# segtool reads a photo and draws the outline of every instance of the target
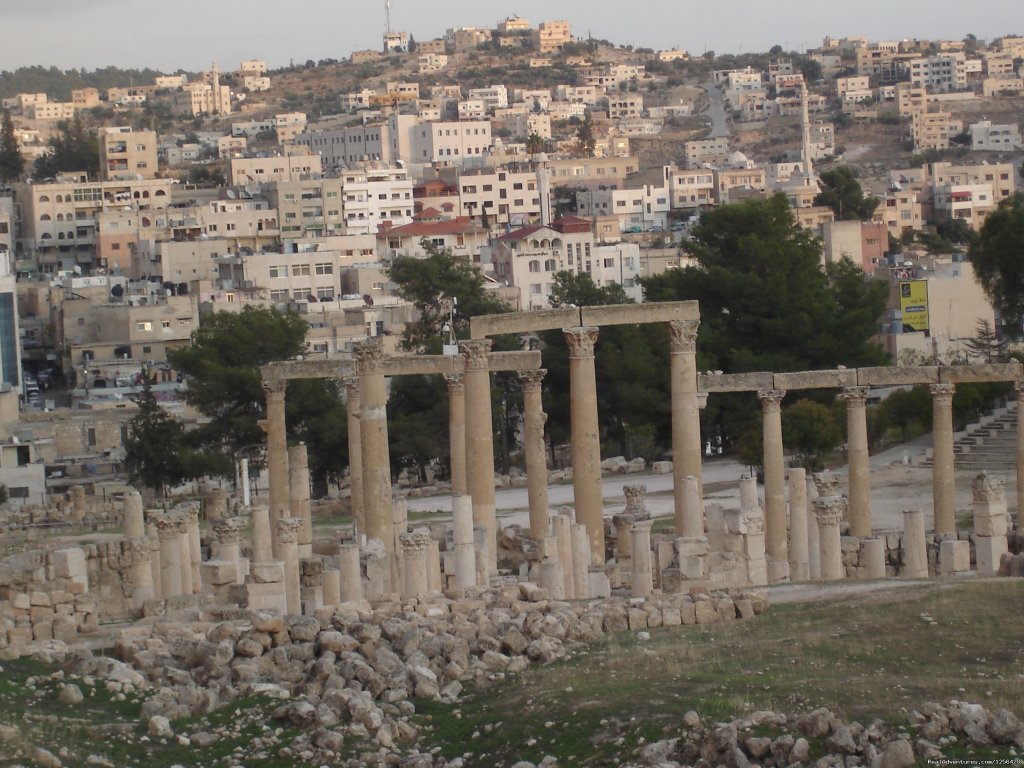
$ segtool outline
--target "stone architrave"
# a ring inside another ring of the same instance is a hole
[[[383,370],[384,354],[380,339],[368,339],[354,345],[360,382],[360,432],[363,484],[363,498],[366,536],[370,539],[378,539],[383,543],[388,556],[394,557],[395,553],[392,520],[393,513],[392,490],[388,442],[386,405],[387,395]]]
[[[652,553],[650,543],[650,537],[652,524],[652,520],[638,520],[633,525],[631,535],[633,549],[632,554],[632,565],[631,594],[635,597],[647,597],[653,592],[653,585]]]
[[[765,542],[770,570],[773,560],[777,563],[788,563],[785,488],[785,478],[784,455],[781,420],[781,403],[787,392],[780,390],[762,390],[757,393],[763,408],[763,448],[765,503]]]
[[[819,533],[820,561],[821,580],[838,580],[844,578],[840,529],[840,525],[846,504],[845,499],[835,496],[815,498],[813,505]]]
[[[451,494],[464,494],[468,493],[467,476],[465,377],[463,373],[445,374],[449,403],[449,434],[451,477]]]
[[[562,565],[564,584],[564,599],[574,599],[578,597],[575,590],[574,567],[573,563],[574,553],[572,534],[573,521],[570,515],[561,513],[552,517],[552,531],[556,541],[558,559]]]
[[[275,557],[279,558],[276,521],[289,516],[288,504],[289,500],[288,453],[286,427],[286,412],[285,397],[287,381],[272,381],[263,383],[266,405],[266,419],[260,423],[267,435],[267,465],[269,488],[269,501],[270,527]]]
[[[790,577],[792,581],[807,581],[810,577],[808,543],[808,512],[806,471],[802,468],[789,468],[789,549]]]
[[[339,546],[338,555],[338,561],[340,577],[340,602],[358,601],[363,599],[363,589],[360,559],[360,551],[358,545],[351,543],[344,543]]]
[[[305,443],[301,442],[288,448],[289,487],[290,503],[290,516],[299,518],[303,524],[299,534],[298,549],[300,559],[312,557],[312,527],[310,493],[310,476],[308,464],[308,455]]]
[[[939,535],[955,533],[954,460],[952,403],[956,385],[949,383],[936,383],[930,385],[933,402],[933,502],[934,532]]]
[[[924,514],[923,510],[908,510],[903,512],[904,520],[904,528],[902,540],[903,569],[900,575],[906,578],[928,578],[929,574],[925,532]]]
[[[300,581],[300,568],[298,552],[298,540],[303,523],[301,519],[292,517],[286,517],[277,522],[280,557],[284,565],[285,590],[287,613],[292,614],[298,614],[302,613]]]
[[[597,403],[595,359],[594,350],[599,331],[598,327],[587,326],[562,329],[569,347],[571,446],[575,511],[577,521],[586,527],[591,549],[591,564],[603,566],[605,549],[604,542],[603,499],[601,480],[600,438]]]
[[[860,538],[871,536],[872,530],[871,495],[866,409],[866,400],[870,390],[868,387],[846,387],[840,396],[846,401],[848,445],[848,476],[849,480],[848,507],[848,516],[850,527],[850,535]]]
[[[574,524],[571,529],[573,561],[573,570],[572,574],[574,585],[574,592],[577,599],[586,599],[590,597],[589,590],[589,569],[590,547],[586,527],[579,524]]]
[[[476,579],[476,568],[473,529],[473,516],[472,499],[468,495],[456,494],[453,498],[453,531],[455,582],[456,588],[467,589],[477,586]]]
[[[1016,395],[1017,415],[1016,462],[1015,461],[1016,473],[1017,504],[1016,517],[1017,531],[1024,531],[1024,382],[1018,381],[1015,386]]]
[[[524,401],[524,447],[528,489],[530,532],[531,537],[539,540],[547,535],[550,527],[548,504],[547,465],[544,435],[544,426],[547,418],[543,411],[542,400],[542,383],[546,370],[540,369],[521,372],[519,376],[522,388]]]
[[[1000,477],[993,477],[982,471],[972,482],[972,495],[973,499],[975,556],[977,572],[981,575],[994,575],[998,572],[1002,555],[1008,551],[1008,540],[1007,535],[1009,527],[1005,491],[1005,480]]]
[[[161,598],[177,597],[183,594],[182,571],[182,557],[183,553],[182,540],[186,534],[187,526],[185,518],[177,513],[170,512],[152,515],[160,544],[160,572]]]
[[[684,532],[685,520],[703,516],[702,459],[702,445],[700,427],[700,406],[697,389],[696,342],[700,321],[672,321],[668,323],[670,335],[670,364],[673,464],[674,506],[675,532],[682,536],[703,535]],[[694,477],[697,485],[696,502],[701,506],[699,511],[692,510],[693,496],[686,495],[685,482],[686,477]]]
[[[140,492],[132,490],[125,493],[123,505],[123,522],[124,534],[126,538],[143,538],[146,534],[142,498]]]
[[[465,368],[466,449],[467,485],[473,508],[474,526],[486,529],[488,561],[477,564],[479,571],[484,564],[489,573],[497,570],[497,528],[495,502],[494,455],[493,442],[491,395],[488,355],[494,342],[488,339],[460,341],[459,346],[464,358]]]
[[[430,591],[427,560],[430,535],[421,533],[402,533],[399,538],[404,564],[402,598],[417,598],[425,595]]]
[[[347,414],[350,493],[350,507],[352,516],[356,524],[357,534],[365,534],[364,496],[361,451],[360,410],[361,406],[359,377],[348,377],[343,380],[346,394],[346,410]]]

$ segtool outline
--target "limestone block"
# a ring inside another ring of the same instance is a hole
[[[679,556],[678,570],[683,579],[701,579],[705,578],[705,556],[683,555]]]
[[[275,611],[283,615],[287,608],[285,586],[283,580],[278,582],[252,582],[242,585],[231,585],[230,592],[232,599],[251,610],[258,611]]]
[[[752,601],[748,599],[737,599],[735,602],[735,608],[737,617],[743,619],[753,618],[755,616]]]
[[[261,584],[268,584],[280,582],[283,583],[285,576],[285,567],[283,561],[274,561],[276,562],[250,563],[250,577],[253,582]]]
[[[1003,511],[998,511],[994,514],[990,515],[979,515],[976,511],[974,519],[974,531],[978,536],[993,537],[1006,536],[1008,529],[1007,515]]]
[[[588,572],[589,588],[589,596],[592,598],[607,598],[611,596],[611,587],[610,580],[603,568],[597,567],[591,567]]]
[[[54,620],[52,627],[53,638],[71,645],[77,641],[78,632],[77,625],[73,618],[67,617],[63,617]]]
[[[707,537],[700,537],[681,537],[674,540],[675,549],[680,557],[687,556],[699,557],[707,554],[711,551]]]
[[[759,559],[752,559],[747,561],[747,580],[750,586],[764,586],[768,584],[768,574],[767,561],[764,557]]]
[[[29,610],[31,603],[29,595],[26,593],[11,593],[10,598],[11,608],[17,610]]]
[[[736,608],[733,600],[725,598],[718,601],[716,605],[716,611],[720,621],[727,622],[735,620],[737,616]]]
[[[977,536],[975,540],[976,568],[979,575],[993,575],[997,573],[1002,555],[1008,551],[1006,536],[989,537]]]
[[[944,575],[967,572],[970,570],[970,546],[969,541],[961,540],[945,540],[940,543],[937,573]]]
[[[695,615],[695,620],[697,624],[703,624],[716,623],[720,618],[714,604],[709,600],[699,600],[694,603]]]
[[[725,511],[720,505],[707,505],[705,508],[705,528],[707,532],[727,532],[725,520]]]
[[[769,583],[774,584],[789,581],[789,564],[788,560],[780,560],[773,558],[766,558],[766,575]],[[752,562],[756,562],[756,558],[752,558]]]
[[[652,463],[652,471],[656,474],[671,474],[672,470],[672,461],[657,461]]]
[[[664,593],[669,594],[675,594],[688,593],[689,587],[686,579],[678,568],[669,568],[661,572],[660,576],[661,588]]]
[[[679,607],[682,625],[692,625],[697,623],[696,612],[696,603],[685,603]]]
[[[87,583],[88,578],[85,553],[80,547],[73,547],[59,550],[53,552],[53,559],[54,573],[57,578],[67,578],[75,581]]]
[[[201,563],[202,583],[214,586],[235,583],[237,580],[237,563],[232,561],[214,560],[211,560]]]
[[[635,608],[630,608],[627,613],[628,627],[630,631],[635,631],[648,628],[648,615],[646,611]]]
[[[37,591],[29,593],[30,603],[31,607],[52,607],[52,602],[49,593]]]
[[[765,535],[762,533],[749,533],[743,536],[743,554],[750,559],[765,558]]]
[[[679,626],[682,624],[682,618],[680,609],[672,606],[667,606],[662,609],[662,623],[664,627]]]
[[[53,626],[52,622],[40,622],[32,624],[32,639],[36,641],[53,639]]]

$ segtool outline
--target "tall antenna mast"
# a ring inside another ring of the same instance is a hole
[[[386,24],[386,33],[389,37],[391,33],[390,20],[390,0],[385,0]]]

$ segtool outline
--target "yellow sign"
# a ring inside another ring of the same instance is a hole
[[[908,332],[929,332],[928,292],[926,280],[914,280],[899,282],[900,298],[900,308],[902,315],[903,331]]]

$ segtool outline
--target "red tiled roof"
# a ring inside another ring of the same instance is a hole
[[[394,227],[386,232],[378,233],[379,237],[422,237],[483,231],[479,224],[470,220],[469,217],[456,217],[458,218],[436,221],[418,221],[398,227]]]

